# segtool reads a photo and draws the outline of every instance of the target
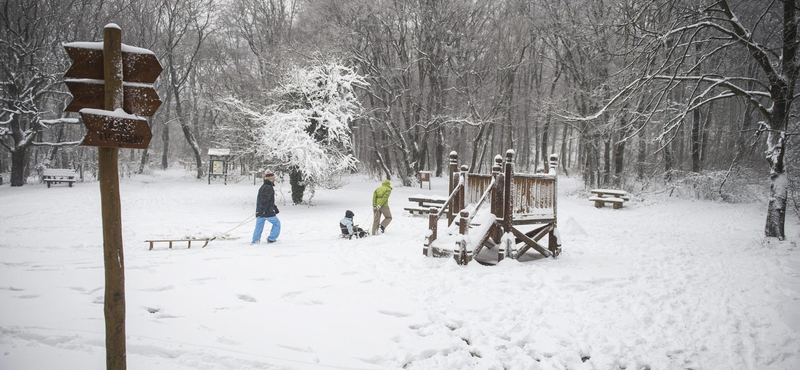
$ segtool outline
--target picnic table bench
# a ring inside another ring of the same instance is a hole
[[[611,203],[614,209],[621,209],[624,202],[629,200],[630,198],[627,192],[623,190],[603,189],[594,189],[590,191],[593,195],[588,198],[589,201],[593,201],[595,203],[595,207],[600,208],[604,207],[605,203]]]
[[[73,183],[77,181],[77,175],[74,170],[68,169],[44,169],[43,171],[42,180],[46,183],[48,188],[50,188],[51,184],[56,184],[64,182],[68,183],[69,187],[72,187]]]
[[[446,203],[446,199],[438,199],[419,196],[413,196],[408,198],[410,202],[415,202],[419,205],[416,207],[407,207],[403,209],[406,210],[413,214],[416,212],[423,215],[428,213],[431,207],[439,209]]]

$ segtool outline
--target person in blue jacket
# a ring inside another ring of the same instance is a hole
[[[279,236],[281,227],[280,222],[276,215],[280,212],[275,203],[275,198],[274,187],[275,177],[274,173],[266,172],[264,178],[264,183],[260,188],[257,196],[256,209],[256,224],[252,240],[251,245],[259,244],[260,242],[265,222],[268,221],[273,224],[266,242],[270,243],[274,243]]]
[[[339,223],[342,234],[350,238],[354,236],[357,238],[362,238],[367,235],[365,231],[361,228],[354,224],[353,220],[354,214],[351,210],[347,210],[343,219]]]

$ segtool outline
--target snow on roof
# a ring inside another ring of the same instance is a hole
[[[230,155],[230,149],[208,149],[208,155],[211,156],[226,156]]]

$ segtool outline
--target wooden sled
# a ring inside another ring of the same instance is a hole
[[[154,246],[154,243],[158,243],[162,242],[169,243],[169,247],[171,250],[173,246],[173,242],[188,242],[188,248],[192,248],[191,247],[192,242],[204,242],[201,248],[204,248],[209,242],[212,238],[205,238],[201,239],[174,239],[152,240],[144,240],[150,243],[149,250],[152,250]]]

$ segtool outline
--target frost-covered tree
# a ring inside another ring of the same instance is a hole
[[[610,106],[631,100],[644,93],[648,94],[650,109],[645,114],[645,122],[662,123],[662,134],[657,138],[664,143],[665,162],[672,160],[672,142],[679,138],[684,123],[692,116],[695,123],[699,121],[699,109],[711,110],[714,102],[725,102],[738,99],[759,113],[762,118],[757,134],[766,137],[767,148],[765,157],[769,167],[770,191],[764,235],[784,240],[788,182],[786,167],[787,141],[794,118],[793,104],[796,97],[796,86],[800,75],[798,19],[800,12],[795,1],[708,0],[700,2],[684,0],[671,0],[664,2],[670,6],[650,3],[635,14],[648,14],[634,22],[645,52],[638,65],[631,65],[632,81],[603,108],[590,118],[594,119],[606,113]],[[700,132],[693,126],[692,152],[694,169],[699,169]]]
[[[327,63],[292,70],[285,77],[284,83],[273,91],[277,101],[265,110],[260,110],[253,105],[234,99],[226,100],[231,111],[256,125],[255,140],[258,146],[252,149],[254,153],[269,163],[273,163],[281,169],[289,172],[292,189],[292,199],[295,204],[302,202],[306,185],[331,187],[335,182],[330,181],[344,172],[354,168],[357,161],[353,153],[351,125],[354,118],[361,114],[362,107],[354,90],[367,85],[366,81],[353,70],[339,63]]]
[[[60,86],[66,56],[59,42],[73,34],[78,26],[62,27],[62,23],[71,16],[71,11],[87,6],[97,6],[89,1],[15,0],[0,2],[0,96],[0,150],[7,150],[11,157],[11,186],[22,186],[25,182],[24,170],[29,160],[28,151],[34,146],[58,147],[75,145],[79,142],[62,140],[50,141],[43,140],[42,134],[53,128],[78,123],[76,118],[65,118],[61,112],[67,96]]]

